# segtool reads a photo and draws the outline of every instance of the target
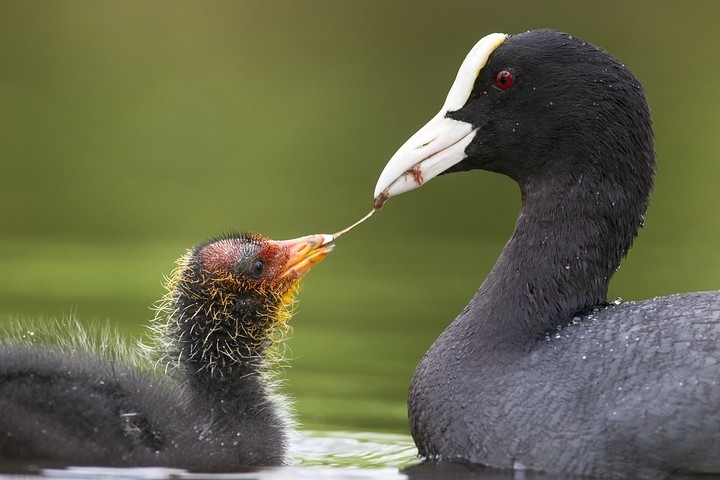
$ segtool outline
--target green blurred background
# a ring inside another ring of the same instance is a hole
[[[253,230],[279,239],[340,229],[370,210],[376,177],[396,148],[438,110],[465,54],[480,37],[495,31],[514,33],[542,26],[565,30],[609,50],[629,65],[645,85],[654,116],[659,174],[645,229],[614,281],[611,294],[627,300],[720,287],[720,221],[718,214],[720,131],[720,1],[495,2],[482,1],[236,1],[59,1],[3,0],[0,9],[0,320],[76,315],[85,321],[118,323],[128,335],[139,336],[152,313],[149,307],[162,295],[162,279],[185,249],[208,237],[229,230]],[[404,395],[419,357],[476,290],[511,232],[519,205],[518,189],[508,179],[481,171],[437,179],[421,190],[392,199],[380,213],[341,240],[329,259],[308,274],[294,323],[286,390],[295,397],[300,419],[307,428],[406,432]]]

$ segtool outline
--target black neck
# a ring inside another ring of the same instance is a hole
[[[531,183],[521,183],[523,205],[512,236],[492,270],[462,316],[462,320],[471,322],[476,333],[495,348],[525,348],[551,331],[572,321],[573,317],[593,307],[606,303],[609,280],[630,247],[642,223],[652,175],[648,175],[648,183],[634,192],[620,191],[614,178],[576,174],[559,175],[556,171],[551,176]]]
[[[257,306],[250,298],[234,298],[230,301],[220,303],[215,299],[206,303],[202,298],[192,299],[181,297],[176,300],[177,311],[181,312],[175,325],[177,331],[172,336],[176,340],[176,356],[187,380],[195,392],[214,398],[229,399],[246,398],[254,394],[261,395],[265,394],[265,383],[263,378],[265,371],[265,355],[270,341],[267,335],[267,328],[268,315],[258,311]]]

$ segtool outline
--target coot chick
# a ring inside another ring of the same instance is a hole
[[[224,236],[198,246],[182,257],[169,282],[152,329],[162,351],[159,373],[101,355],[39,346],[0,345],[0,461],[116,466],[167,466],[208,471],[232,470],[242,466],[283,464],[292,423],[280,398],[275,392],[270,366],[285,329],[299,281],[312,265],[322,260],[333,247],[331,236],[318,235],[277,242],[254,234]]]
[[[545,29],[509,36],[496,33],[485,37],[468,54],[440,112],[398,149],[381,174],[375,192],[375,207],[380,208],[387,198],[418,187],[439,174],[479,169],[505,174],[519,183],[523,203],[511,238],[473,299],[432,345],[418,365],[409,392],[409,417],[412,434],[422,456],[439,461],[463,461],[500,468],[521,468],[614,478],[657,478],[680,473],[720,473],[720,292],[681,294],[639,302],[608,304],[608,283],[642,225],[656,166],[649,109],[640,83],[625,65],[603,50],[570,35]]]

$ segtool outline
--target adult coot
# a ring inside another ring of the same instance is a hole
[[[505,174],[519,183],[523,204],[512,236],[474,298],[433,344],[417,367],[409,393],[409,417],[413,436],[422,456],[437,460],[473,462],[500,468],[521,468],[618,478],[643,477],[656,478],[675,473],[720,473],[720,293],[692,293],[614,305],[607,302],[608,282],[642,225],[655,168],[650,115],[642,87],[626,66],[603,50],[570,35],[545,29],[511,36],[491,34],[479,41],[467,56],[440,112],[400,148],[381,173],[375,193],[376,209],[389,197],[417,187],[438,174],[479,169]]]
[[[139,368],[97,354],[64,351],[38,346],[0,345],[0,461],[127,466],[160,465],[203,470],[228,470],[251,465],[278,465],[284,461],[291,421],[273,388],[268,363],[280,334],[287,323],[295,292],[302,276],[332,249],[331,236],[315,235],[288,241],[273,241],[254,234],[224,236],[194,248],[178,261],[179,266],[171,276],[153,328],[160,340],[166,375]]]

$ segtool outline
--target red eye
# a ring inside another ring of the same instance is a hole
[[[498,72],[495,76],[494,81],[496,86],[501,89],[505,90],[509,88],[513,85],[514,79],[513,74],[506,70]]]

